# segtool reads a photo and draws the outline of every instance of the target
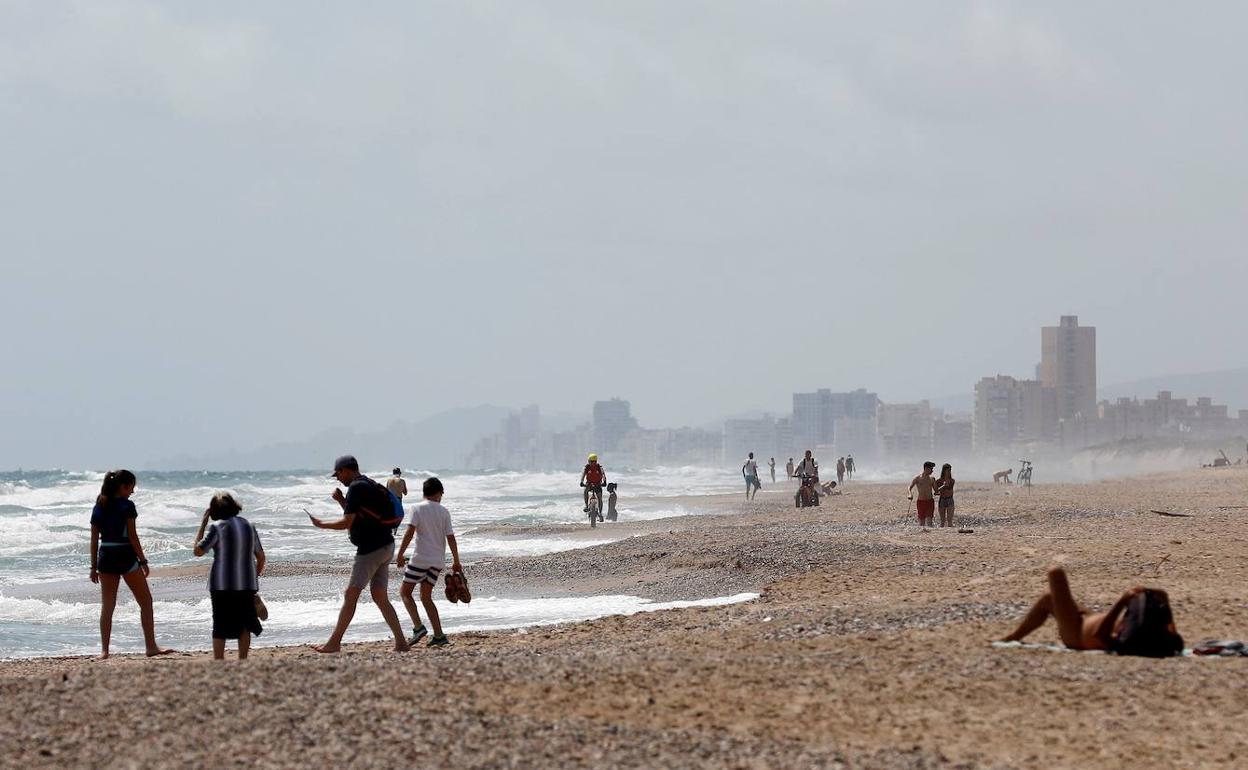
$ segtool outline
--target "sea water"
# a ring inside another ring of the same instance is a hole
[[[98,589],[89,583],[90,512],[104,474],[94,471],[0,472],[0,658],[98,652]],[[152,567],[176,567],[211,560],[194,558],[191,544],[211,495],[221,489],[232,491],[261,535],[269,562],[349,564],[355,552],[344,532],[315,529],[309,523],[304,509],[322,518],[340,515],[340,507],[329,497],[336,484],[325,472],[141,472],[133,499],[139,514],[137,525],[144,549]],[[592,540],[547,537],[472,536],[473,529],[492,524],[585,524],[577,473],[441,473],[464,561],[557,551],[611,541],[611,526],[598,527]],[[577,598],[477,596],[472,603],[443,612],[448,631],[521,627],[679,606],[683,603],[653,603],[632,595]],[[271,616],[258,645],[322,640],[331,629],[340,604],[342,578],[302,576],[261,579]],[[735,473],[703,468],[658,468],[610,473],[611,480],[619,483],[622,519],[653,519],[689,513],[679,505],[683,497],[738,491],[741,479]],[[211,614],[206,588],[200,593],[162,591],[160,579],[152,581],[158,637],[162,644],[189,650],[208,646]],[[123,585],[114,621],[114,651],[142,650],[137,610]],[[387,635],[377,609],[365,603],[358,612],[347,639],[376,639]],[[427,472],[404,473],[414,502]],[[709,601],[742,601],[752,594]],[[382,482],[389,473],[378,471],[369,475]]]

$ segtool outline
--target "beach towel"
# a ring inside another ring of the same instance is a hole
[[[1248,657],[1248,646],[1243,641],[1233,640],[1207,640],[1199,644],[1191,650],[1193,655],[1202,656],[1241,657]]]

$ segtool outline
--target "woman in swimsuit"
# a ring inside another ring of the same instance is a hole
[[[1131,600],[1147,590],[1139,586],[1127,590],[1107,612],[1092,613],[1076,602],[1071,592],[1065,570],[1059,567],[1053,567],[1048,570],[1049,591],[1039,598],[1014,632],[1001,640],[1007,642],[1020,641],[1044,624],[1051,614],[1056,620],[1060,640],[1066,647],[1076,650],[1113,650],[1120,628],[1120,619]],[[1158,588],[1148,590],[1168,600],[1166,593]],[[1176,635],[1172,622],[1167,630]]]
[[[936,485],[938,512],[940,516],[940,527],[952,527],[954,523],[954,491],[955,481],[951,473],[951,465],[947,463],[942,466],[941,474]]]
[[[137,484],[136,476],[129,470],[116,470],[106,474],[91,517],[91,563],[89,579],[101,586],[100,628],[103,658],[109,658],[112,621],[120,582],[124,579],[139,606],[146,651],[149,657],[174,652],[159,647],[155,641],[152,597],[147,582],[149,570],[134,524],[138,512],[130,498]]]

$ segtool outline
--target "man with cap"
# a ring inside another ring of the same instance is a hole
[[[403,635],[397,614],[388,596],[389,565],[393,561],[394,541],[391,529],[383,525],[380,517],[394,510],[386,489],[360,472],[358,462],[353,456],[345,455],[335,461],[332,477],[348,487],[345,496],[340,488],[335,488],[332,496],[343,508],[343,518],[331,522],[309,515],[314,526],[324,529],[348,530],[350,540],[357,548],[352,572],[337,623],[328,641],[323,645],[312,647],[319,652],[334,653],[340,650],[342,639],[354,615],[359,598],[366,586],[370,589],[370,594],[394,635],[396,651],[407,651],[408,644]]]

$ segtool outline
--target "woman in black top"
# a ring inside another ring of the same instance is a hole
[[[134,524],[138,512],[130,498],[137,484],[136,476],[128,470],[116,470],[106,474],[91,517],[91,557],[90,580],[101,586],[100,628],[103,658],[109,657],[112,622],[120,581],[124,579],[140,608],[141,622],[148,656],[167,654],[174,650],[160,648],[155,641],[152,597],[147,582],[149,570]]]

